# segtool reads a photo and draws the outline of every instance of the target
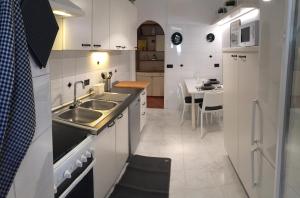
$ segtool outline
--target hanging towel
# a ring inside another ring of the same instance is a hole
[[[35,115],[32,77],[29,59],[29,55],[24,28],[21,12],[19,0],[0,0],[0,198],[5,198],[12,184],[17,171],[31,143],[35,130]]]

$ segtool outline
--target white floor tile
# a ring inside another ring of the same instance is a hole
[[[172,158],[170,189],[170,198],[248,198],[229,160],[226,155],[224,147],[224,140],[222,128],[222,123],[217,122],[205,123],[205,128],[206,134],[204,138],[201,138],[201,132],[199,128],[195,130],[192,129],[190,120],[185,121],[181,126],[177,112],[173,111],[157,109],[148,109],[148,121],[146,127],[144,128],[141,142],[137,150],[137,154],[149,156],[164,157]]]

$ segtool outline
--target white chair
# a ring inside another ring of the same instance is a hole
[[[220,112],[222,112],[223,108],[223,91],[213,90],[214,91],[209,91],[205,92],[203,101],[202,105],[201,102],[199,105],[198,116],[198,122],[199,124],[199,119],[201,119],[201,136],[204,137],[203,123],[204,121],[204,114],[209,113],[218,113],[220,119]]]
[[[186,111],[192,104],[192,97],[188,94],[186,89],[182,83],[179,83],[178,86],[177,94],[179,99],[178,108],[179,110],[182,105],[181,119],[181,126],[184,122],[184,116]],[[201,98],[197,98],[199,99],[195,99],[195,103],[198,104],[202,103],[203,99]]]

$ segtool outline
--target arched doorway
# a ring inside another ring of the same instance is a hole
[[[157,23],[153,21],[147,21],[140,25],[137,31],[137,38],[138,48],[136,52],[136,76],[138,81],[149,81],[150,85],[147,90],[147,108],[164,108],[164,81],[165,77],[164,73],[165,55],[165,34],[163,28]]]

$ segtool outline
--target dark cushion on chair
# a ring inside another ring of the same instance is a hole
[[[185,103],[192,103],[192,97],[190,96],[186,97],[185,98]],[[195,103],[202,103],[203,101],[203,99],[201,98],[197,99],[195,99]]]
[[[223,106],[217,106],[213,107],[206,107],[205,111],[215,111],[223,109]],[[200,103],[199,105],[201,109],[203,104],[203,103]]]

